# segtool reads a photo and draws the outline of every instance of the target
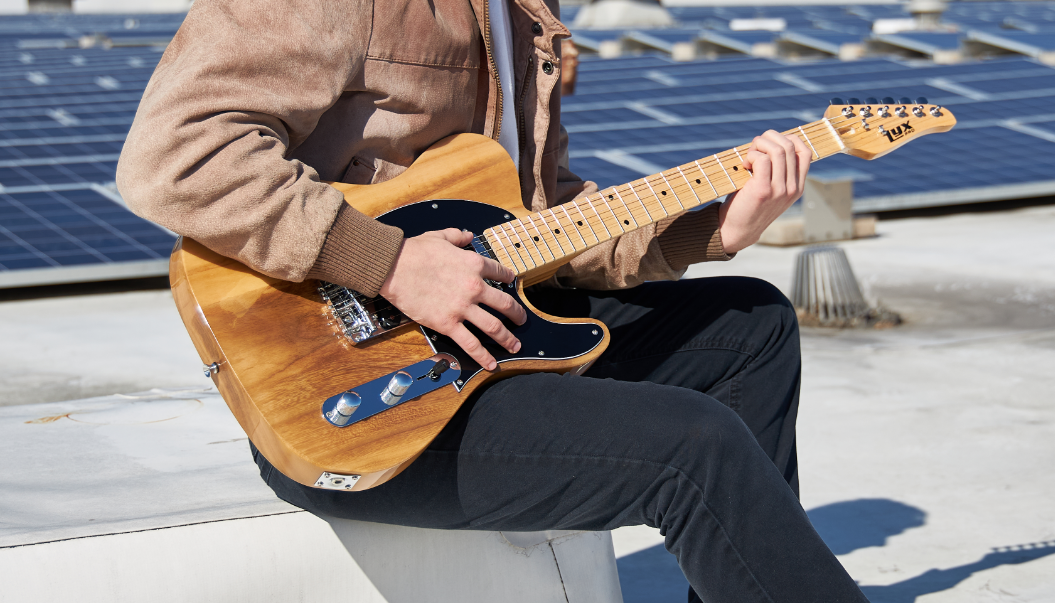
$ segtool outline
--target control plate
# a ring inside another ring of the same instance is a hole
[[[374,380],[338,393],[328,398],[322,405],[322,416],[327,422],[336,427],[346,427],[374,415],[455,382],[461,374],[461,366],[454,356],[444,353],[439,353],[430,358],[381,376]],[[327,416],[336,405],[341,396],[347,392],[354,392],[361,398],[361,402],[345,425],[340,425],[330,420]],[[413,382],[397,403],[389,405],[382,398],[382,394],[394,375],[401,371],[408,373],[414,378]],[[442,360],[448,361],[449,367],[434,380],[428,375],[433,367]]]

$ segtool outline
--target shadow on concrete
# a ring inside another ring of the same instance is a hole
[[[662,543],[634,553],[618,558],[617,563],[620,584],[624,603],[683,603],[686,599],[689,586],[674,556],[668,552]]]
[[[891,499],[859,499],[829,504],[808,511],[808,515],[822,537],[836,555],[844,555],[860,548],[884,546],[888,538],[925,524],[926,513],[920,509]],[[620,558],[617,562],[624,603],[680,603],[685,600],[688,584],[674,557],[660,544]]]
[[[860,548],[885,546],[888,538],[903,533],[909,529],[923,526],[926,520],[926,513],[920,509],[891,499],[859,499],[834,503],[815,508],[807,512],[812,524],[835,555],[844,555]]]
[[[912,578],[886,586],[862,586],[861,589],[872,603],[914,603],[918,597],[951,589],[971,576],[975,573],[1004,565],[1021,564],[1050,555],[1055,554],[1055,541],[1048,541],[995,549],[975,562],[945,569],[932,569]]]

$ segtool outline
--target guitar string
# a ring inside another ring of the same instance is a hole
[[[601,192],[603,193],[610,191],[618,194],[620,188],[630,188],[635,194],[641,185],[640,182],[643,182],[645,186],[650,188],[650,183],[658,177],[660,177],[666,180],[665,173],[661,171],[661,173],[645,177],[637,181],[619,186],[612,187]],[[819,132],[822,132],[830,135],[826,124],[823,123],[823,120],[819,120],[809,125],[808,130],[815,135]],[[805,133],[806,128],[798,127],[785,132],[786,135],[799,135],[800,133],[808,139],[804,141],[812,148],[816,148],[811,138],[810,140]],[[739,149],[742,147],[749,147],[750,143],[743,145],[722,153],[718,160],[723,158],[727,161],[732,161],[733,159],[729,152],[735,153],[739,156]],[[704,174],[704,175],[708,175],[704,166],[711,167],[715,165],[723,166],[717,161],[707,161],[706,159],[700,167]],[[617,207],[613,209],[606,200],[605,203],[613,217],[617,219],[622,218],[619,214],[621,210]],[[668,186],[677,198],[679,192],[683,193],[687,191],[679,185],[680,186]],[[651,195],[659,204],[662,209],[666,212],[666,208],[659,196],[655,195]],[[627,215],[631,218],[637,221],[636,217],[627,207]],[[592,202],[588,195],[583,199],[592,206]],[[598,218],[607,229],[607,224],[599,214]],[[847,119],[837,119],[838,126]],[[614,195],[608,195],[610,201],[614,200]],[[694,188],[690,186],[689,190],[691,190],[695,194],[696,192]],[[603,194],[600,195],[603,201],[604,196]],[[679,166],[671,169],[677,169],[682,166]],[[679,197],[678,199],[679,204],[681,204]],[[624,219],[623,224],[627,223]],[[481,238],[485,237],[481,234]],[[830,141],[827,146],[830,146]],[[556,241],[556,237],[551,237],[555,239]]]
[[[850,117],[840,116],[842,117],[835,120],[825,118],[809,125],[808,130],[814,133],[818,131],[823,132],[831,136],[830,141],[827,141],[820,143],[826,152],[829,146],[836,146],[838,150],[831,154],[836,154],[840,150],[845,147],[845,143],[849,142],[853,142],[860,138],[864,137],[867,134],[871,133],[871,130],[866,130],[862,129],[861,131],[851,135],[848,137],[844,137],[841,135],[837,138],[831,135],[829,128],[829,125],[834,128],[842,127],[846,122],[856,120],[856,117]],[[637,190],[632,182],[611,187],[604,191],[611,190],[618,195],[618,189],[621,187],[629,187],[636,195]],[[483,233],[480,235],[474,236],[473,240],[480,243],[486,243],[485,248],[491,247]],[[742,147],[748,147],[753,143],[748,143],[734,148],[728,151],[721,153],[721,155],[726,156],[731,152],[736,152],[739,156],[738,149]],[[389,303],[383,306],[374,306],[379,311],[395,308]],[[820,154],[817,150],[814,143],[807,140],[809,146],[813,149],[815,153]],[[793,134],[797,130],[803,133],[803,137],[805,134],[802,127],[799,127],[788,131]],[[696,192],[694,187],[690,184],[686,187],[695,194]],[[506,254],[515,267],[515,261],[512,260],[512,256],[507,251]],[[649,178],[653,178],[657,175],[650,175],[638,180],[646,180]],[[703,166],[700,166],[700,171],[705,175],[708,173],[703,168]],[[628,215],[636,220],[631,211],[627,208]],[[562,204],[562,207],[571,204],[575,204],[578,208],[577,202],[571,202],[566,204]],[[705,160],[704,165],[720,165],[716,162],[709,164]],[[611,213],[615,216],[617,209],[610,209]],[[656,200],[665,211],[662,203],[657,197]],[[818,157],[819,158],[810,162],[821,160],[822,157]],[[840,148],[839,141],[843,141],[843,144]],[[674,168],[669,169],[678,169],[682,166],[678,166]],[[515,221],[511,221],[503,224],[509,224]],[[670,186],[673,193],[674,186]],[[604,196],[603,194],[600,195],[603,201]],[[554,214],[554,218],[557,218],[559,224],[559,219]],[[381,300],[386,298],[378,296]],[[697,166],[701,164],[696,161]],[[717,157],[718,153],[713,156]],[[658,175],[662,175],[662,171],[661,173]],[[599,191],[600,194],[603,191]],[[515,227],[514,229],[514,235],[515,233]],[[502,246],[502,247],[504,251],[504,246]],[[608,205],[606,201],[606,206]],[[585,215],[583,215],[584,219]]]
[[[837,153],[840,149],[838,141],[841,140],[850,141],[864,136],[873,131],[869,130],[863,130],[847,138],[841,135],[837,138],[831,134],[830,127],[836,128],[841,127],[847,122],[856,120],[856,117],[848,117],[840,115],[833,119],[827,118],[819,120],[805,126],[801,126],[791,129],[784,133],[786,135],[802,135],[803,141],[814,151],[810,155],[817,154],[818,156],[816,160],[822,158],[821,154],[817,149],[819,146],[826,153],[834,146],[835,148],[832,154]],[[642,185],[651,189],[650,183],[654,182],[658,185],[658,178],[662,178],[668,184],[667,188],[671,190],[680,205],[683,205],[678,194],[679,192],[683,194],[690,190],[698,199],[697,190],[689,184],[688,188],[680,185],[670,186],[664,171],[659,173],[647,176],[633,182],[608,188],[603,191],[599,191],[599,197],[605,205],[610,215],[617,220],[623,219],[623,223],[619,225],[624,233],[623,224],[629,224],[625,217],[629,217],[637,223],[637,218],[627,206],[626,211],[627,216],[620,216],[622,210],[617,206],[613,208],[608,202],[614,200],[614,195],[608,193],[608,201],[604,201],[605,194],[610,191],[618,196],[621,188],[625,190],[628,189],[636,195],[639,189],[643,192]],[[710,175],[706,168],[711,167],[718,166],[727,172],[724,165],[723,159],[730,162],[735,160],[730,153],[735,153],[738,159],[743,159],[739,152],[741,148],[746,152],[752,143],[747,143],[718,154],[712,155],[715,159],[713,160],[708,159],[695,162],[702,175],[704,175],[710,181]],[[669,216],[669,213],[660,196],[654,194],[650,195],[653,199],[652,205],[654,210],[657,203]],[[520,270],[512,256],[499,241],[500,250],[504,251],[510,262],[517,271]],[[593,204],[588,195],[582,199],[562,205],[573,205],[577,209],[581,209],[579,204],[583,199],[593,208]],[[824,142],[815,142],[808,136],[807,131],[817,137],[818,134],[824,134],[825,138]],[[543,234],[540,229],[539,235],[546,243],[546,235],[550,235],[554,242],[559,245],[556,236],[549,233]],[[523,229],[527,232],[524,223],[520,220],[515,220],[507,223],[515,232],[516,228],[515,222],[520,222]],[[474,238],[479,242],[487,242],[486,230]],[[601,215],[594,209],[601,224],[608,231],[607,223]],[[670,170],[679,169],[682,167],[688,167],[691,172],[692,167],[689,163],[684,166],[678,166]],[[587,223],[586,225],[592,227],[592,220],[588,219],[583,215]],[[739,186],[734,181],[733,186],[738,187],[733,190],[739,190]],[[579,251],[572,243],[573,251]],[[648,213],[647,206],[643,204],[643,208]],[[547,263],[544,257],[540,255],[543,260],[543,263]],[[610,234],[609,229],[609,239],[614,238]],[[681,213],[682,210],[678,210],[674,213]],[[560,225],[559,219],[554,215]],[[566,258],[567,253],[563,252]]]
[[[650,175],[636,181],[612,187],[599,192],[599,195],[611,214],[618,220],[623,217],[619,215],[620,210],[618,207],[612,208],[610,204],[604,200],[605,195],[603,193],[610,191],[618,195],[620,188],[630,188],[632,192],[637,193],[639,187],[641,187],[641,182],[643,182],[645,186],[651,189],[650,183],[650,179],[655,179],[658,177],[662,177],[667,183],[673,194],[678,201],[679,205],[683,205],[678,195],[679,192],[684,193],[690,191],[698,198],[695,188],[690,185],[688,187],[674,186],[669,185],[669,180],[668,182],[663,171],[657,174]],[[813,134],[823,133],[831,137],[831,133],[828,129],[828,125],[822,119],[807,125],[808,127],[799,126],[790,130],[783,134],[788,135],[797,135],[801,134],[804,139],[803,141],[818,155],[818,160],[821,158],[820,153],[816,151],[816,146],[806,133],[808,131]],[[739,152],[741,147],[750,147],[752,143],[748,143],[727,151],[711,156],[716,158],[713,160],[707,159],[702,162],[696,162],[701,172],[710,179],[705,167],[712,167],[716,165],[724,169],[724,165],[721,161],[723,158],[727,161],[732,161],[735,159],[729,153],[736,153],[738,159],[743,159]],[[847,121],[855,118],[845,118],[845,116],[841,116],[834,121],[828,120],[832,122],[832,126],[838,127],[842,125]],[[654,194],[648,195],[654,198],[656,203],[666,212],[666,208],[659,196]],[[832,139],[819,144],[826,150],[835,143],[833,136]],[[485,232],[475,237],[478,242],[483,242],[487,240]],[[627,215],[637,223],[637,218],[634,216],[632,211],[627,206],[626,211]],[[607,225],[598,212],[598,218],[603,226],[607,229]],[[511,255],[507,250],[506,253],[507,256],[515,267],[516,264]],[[589,198],[589,194],[584,198],[592,208],[593,205]],[[539,235],[545,243],[545,236],[540,230]],[[509,222],[511,224],[519,221],[523,225],[522,220],[514,220]],[[607,195],[610,200],[614,200],[614,195]],[[568,204],[574,204],[578,207],[578,202],[572,202]],[[679,169],[683,166],[679,166],[670,169]],[[554,241],[559,244],[555,236],[553,236]],[[499,240],[499,244],[504,250],[504,246],[501,246],[501,242]],[[679,213],[684,210],[679,210],[675,213]],[[622,223],[628,223],[625,219]],[[573,250],[577,251],[579,250],[575,249],[573,244]],[[623,224],[619,224],[621,229]],[[564,256],[568,255],[565,251]],[[733,186],[737,186],[735,182]],[[517,227],[513,226],[514,230]],[[559,219],[558,220],[558,224],[560,224]],[[738,188],[733,190],[738,190]]]

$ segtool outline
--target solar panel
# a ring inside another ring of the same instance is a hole
[[[155,225],[134,215],[97,188],[51,189],[19,192],[0,191],[0,287],[43,284],[68,280],[98,280],[163,273],[174,240],[173,236]]]

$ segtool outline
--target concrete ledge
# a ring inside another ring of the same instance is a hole
[[[485,602],[622,603],[611,533],[561,532],[515,533],[428,530],[316,517],[278,500],[257,475],[246,440],[220,397],[213,391],[154,391],[133,395],[0,408],[0,577],[0,602],[131,601],[326,601],[442,603]]]

